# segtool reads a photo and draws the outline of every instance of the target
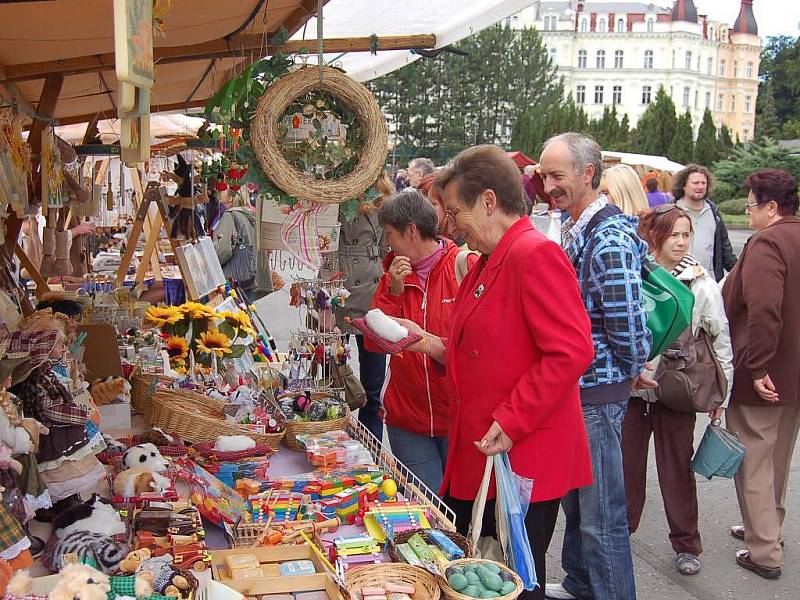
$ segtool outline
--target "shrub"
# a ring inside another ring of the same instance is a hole
[[[745,214],[745,205],[747,202],[747,198],[734,198],[719,203],[718,207],[721,213],[728,215],[741,215]]]
[[[729,183],[725,181],[717,180],[712,190],[712,194],[711,195],[714,201],[720,204],[728,200],[735,198],[738,190],[734,190],[733,186]]]

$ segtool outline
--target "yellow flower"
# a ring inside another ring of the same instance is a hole
[[[181,375],[186,375],[187,373],[187,369],[184,365],[181,365],[173,367],[173,370],[177,373]]]
[[[214,318],[216,314],[214,310],[203,304],[195,302],[187,302],[179,307],[180,310],[194,320],[203,319],[209,319]]]
[[[183,318],[183,314],[177,307],[171,306],[164,307],[152,306],[146,310],[145,315],[146,320],[151,323],[160,328],[164,327],[167,324],[174,324],[178,322]]]
[[[185,359],[188,355],[189,349],[189,344],[185,338],[177,336],[172,336],[166,340],[166,349],[170,358],[170,359],[181,360]]]
[[[229,322],[231,326],[235,328],[237,332],[237,336],[240,334],[255,337],[256,333],[252,327],[252,323],[247,313],[238,309],[235,313],[228,311],[217,313],[217,318]]]
[[[219,357],[232,352],[231,348],[232,342],[230,338],[217,330],[214,329],[200,334],[200,340],[197,341],[197,348],[199,352],[206,354],[210,354],[214,351]]]

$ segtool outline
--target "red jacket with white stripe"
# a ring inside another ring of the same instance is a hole
[[[429,357],[421,353],[404,352],[390,358],[382,397],[385,414],[385,422],[390,426],[426,436],[446,436],[448,428],[447,419],[452,390],[447,378],[440,369],[434,369]],[[396,254],[390,252],[383,261],[384,273],[379,281],[370,308],[378,308],[388,315],[412,320],[429,332],[446,338],[449,333],[450,321],[458,288],[455,273],[455,267],[459,249],[452,241],[445,239],[445,249],[429,274],[425,291],[416,274],[412,272],[405,280],[403,293],[398,296],[390,294],[391,277],[387,271]],[[365,339],[366,349],[376,351],[376,347],[370,347],[369,341]]]

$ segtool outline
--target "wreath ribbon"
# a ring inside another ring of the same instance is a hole
[[[317,220],[319,212],[325,208],[324,204],[303,201],[299,203],[289,214],[281,227],[281,238],[288,251],[304,265],[315,271],[319,269],[322,263],[319,247],[319,237]]]

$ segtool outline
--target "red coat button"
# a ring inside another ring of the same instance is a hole
[[[475,359],[478,358],[478,354],[477,350],[472,350],[470,353],[471,358]]]

